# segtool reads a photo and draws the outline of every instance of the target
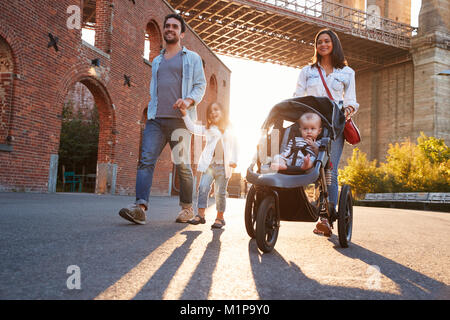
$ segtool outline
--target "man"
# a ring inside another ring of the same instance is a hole
[[[181,16],[176,14],[169,14],[164,18],[163,35],[166,45],[159,56],[155,58],[152,64],[152,77],[150,87],[151,100],[148,106],[148,118],[142,140],[141,159],[138,166],[136,182],[136,202],[118,211],[121,217],[137,224],[145,224],[146,214],[155,165],[163,149],[168,142],[173,152],[179,141],[172,141],[172,134],[175,130],[186,128],[178,108],[185,106],[191,119],[195,121],[197,117],[196,107],[205,94],[206,82],[201,58],[198,54],[181,46],[181,41],[185,35],[185,24]],[[186,222],[194,217],[192,205],[193,177],[191,168],[188,160],[175,163],[180,180],[180,205],[182,209],[177,218],[176,222]],[[188,141],[184,141],[184,152],[190,153],[190,133]]]

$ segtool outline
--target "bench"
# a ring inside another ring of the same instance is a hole
[[[450,193],[434,193],[419,192],[415,193],[367,193],[365,196],[364,201],[398,201],[419,202],[432,203],[430,202],[437,203],[450,203]]]
[[[356,200],[355,205],[384,207],[399,208],[441,211],[450,212],[450,193],[428,192],[410,192],[406,193],[367,193],[363,200]]]

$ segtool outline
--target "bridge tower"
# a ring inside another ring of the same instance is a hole
[[[423,0],[419,16],[419,24],[418,35],[413,38],[411,51],[414,65],[414,118],[413,133],[416,138],[422,130],[425,134],[445,139],[446,143],[450,144],[450,77],[440,74],[444,71],[450,69],[450,1],[428,0]]]
[[[391,19],[395,21],[407,24],[411,24],[411,0],[398,0],[394,1],[386,0],[339,0],[335,2],[337,2],[347,6],[373,14],[375,13],[380,16],[386,18]]]

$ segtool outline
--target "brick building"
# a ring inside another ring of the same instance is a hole
[[[133,194],[141,131],[145,118],[147,104],[149,100],[150,62],[158,52],[162,43],[161,24],[164,16],[172,10],[166,1],[100,0],[75,0],[53,1],[51,5],[35,0],[7,0],[0,3],[0,190],[53,191],[60,134],[62,104],[82,84],[88,88],[99,111],[100,123],[97,175],[97,191]],[[418,34],[412,38],[412,46],[408,55],[389,60],[389,64],[361,70],[356,73],[357,97],[361,107],[355,118],[362,132],[363,142],[357,146],[371,158],[383,161],[389,144],[409,138],[414,141],[422,130],[426,135],[442,138],[450,144],[450,77],[438,74],[450,68],[450,1],[422,0]],[[208,86],[206,95],[197,112],[201,118],[208,102],[216,99],[228,107],[229,101],[230,71],[208,48],[200,38],[189,29],[182,43],[198,52],[203,57]],[[335,0],[346,6],[363,10],[402,23],[411,24],[411,0]],[[157,164],[152,194],[168,194],[172,184],[169,178],[173,171],[168,146]],[[82,30],[73,27],[76,23],[76,8],[81,9],[82,25],[95,31],[93,45],[82,40]],[[352,147],[345,145],[343,159],[351,155]],[[377,28],[377,17],[371,23],[373,28]],[[57,50],[51,43],[57,37]],[[130,78],[130,87],[125,83]]]
[[[57,159],[60,138],[62,105],[70,93],[81,83],[88,88],[98,109],[100,126],[97,167],[96,192],[110,192],[122,194],[134,194],[136,172],[141,132],[149,99],[149,89],[151,70],[151,61],[159,52],[163,43],[161,27],[164,16],[174,11],[165,1],[97,0],[27,1],[9,0],[0,2],[0,190],[15,190],[45,192],[55,190]],[[208,48],[195,33],[188,28],[182,44],[200,54],[203,60],[208,85],[206,94],[198,109],[199,119],[204,115],[207,103],[216,100],[228,107],[229,101],[230,70]],[[156,167],[152,194],[168,194],[171,184],[169,178],[173,170],[168,145]],[[82,40],[82,25],[95,31],[95,41],[94,46]]]

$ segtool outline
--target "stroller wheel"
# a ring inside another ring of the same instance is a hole
[[[245,226],[248,234],[251,238],[255,238],[256,234],[255,227],[256,229],[257,204],[256,201],[256,190],[255,186],[252,185],[247,195],[245,209]]]
[[[279,229],[279,223],[277,215],[276,208],[275,200],[273,196],[266,196],[263,200],[259,206],[257,213],[256,222],[256,239],[258,247],[260,250],[266,253],[272,251],[274,247],[277,240]]]
[[[338,218],[338,230],[339,242],[341,247],[345,248],[349,245],[351,238],[352,234],[353,216],[353,203],[351,189],[349,185],[344,185],[341,190],[339,199]]]

